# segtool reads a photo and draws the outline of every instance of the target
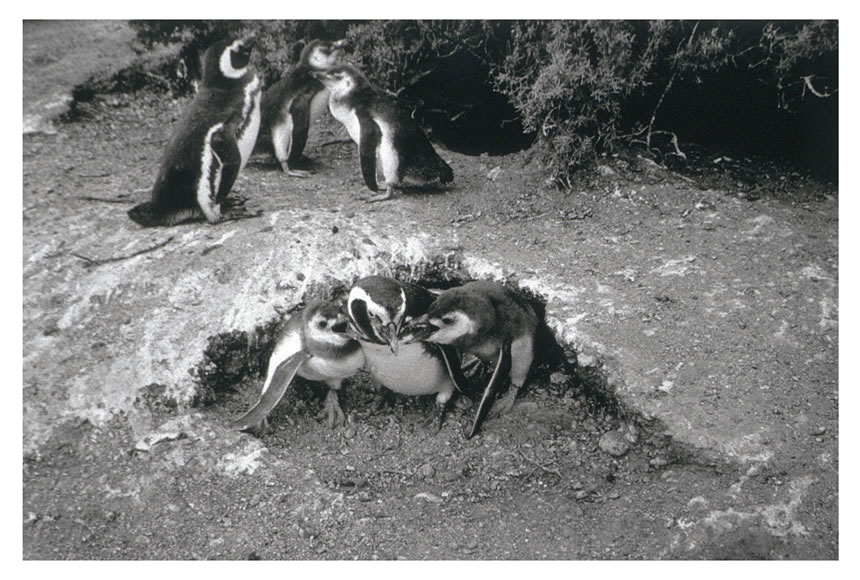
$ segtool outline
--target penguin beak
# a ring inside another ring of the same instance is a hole
[[[440,328],[427,320],[425,315],[414,320],[406,324],[402,330],[401,335],[403,342],[408,344],[413,342],[417,342],[426,340]]]
[[[398,347],[399,345],[398,330],[395,324],[392,322],[384,326],[379,328],[379,334],[386,342],[389,346],[393,354],[397,354]]]
[[[334,42],[331,46],[335,49],[340,50],[347,52],[352,52],[353,48],[346,39],[342,39]]]

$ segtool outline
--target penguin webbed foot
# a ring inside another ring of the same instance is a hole
[[[366,202],[371,203],[379,202],[388,200],[394,198],[394,188],[389,185],[384,193],[361,198]]]
[[[338,426],[343,426],[346,422],[346,418],[340,406],[337,392],[333,390],[329,390],[326,397],[323,408],[316,418],[319,420],[325,419],[330,429],[333,429]]]
[[[291,168],[287,161],[283,161],[280,163],[282,171],[286,174],[291,177],[302,178],[308,178],[314,175],[315,171],[308,169],[300,169],[293,167]]]
[[[497,399],[487,414],[487,418],[490,419],[496,418],[508,412],[513,408],[519,389],[516,385],[511,384],[509,389],[505,395]]]
[[[267,418],[263,418],[258,422],[243,429],[242,430],[250,433],[258,438],[262,438],[269,434],[274,430],[269,422]]]
[[[264,215],[264,210],[249,211],[242,205],[230,208],[227,212],[223,214],[219,223],[231,221],[236,221],[244,219],[258,218]]]

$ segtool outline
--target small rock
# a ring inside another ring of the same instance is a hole
[[[351,439],[355,437],[357,433],[356,429],[354,427],[350,426],[344,430],[344,435],[347,439]]]
[[[585,499],[589,496],[590,492],[589,492],[585,490],[580,490],[575,493],[574,496],[576,500],[581,501]]]
[[[598,445],[601,450],[614,457],[620,457],[626,454],[630,448],[629,442],[625,439],[624,434],[618,431],[610,431],[603,434],[600,439]]]
[[[569,376],[565,373],[560,371],[555,371],[550,376],[550,383],[554,386],[562,386],[566,384]]]
[[[439,504],[443,502],[442,498],[432,493],[426,492],[420,492],[415,495],[413,499],[418,500],[422,500],[431,503]]]
[[[811,435],[816,436],[820,436],[825,434],[826,432],[826,428],[822,426],[817,428],[810,432]]]
[[[653,458],[648,463],[653,467],[658,469],[664,467],[668,464],[668,460],[663,456],[660,455]]]
[[[424,478],[432,478],[435,474],[435,468],[429,464],[424,464],[419,470],[419,474]]]
[[[614,500],[620,498],[620,494],[621,493],[616,490],[614,490],[609,492],[606,496],[609,499]]]
[[[336,234],[340,231],[339,230],[338,226],[334,225],[333,225],[331,229],[332,234]]]
[[[497,166],[488,172],[486,178],[492,181],[496,181],[502,170],[500,166]]]
[[[363,477],[359,477],[354,480],[354,484],[356,488],[360,489],[368,485],[368,480]]]

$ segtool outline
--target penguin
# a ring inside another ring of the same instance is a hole
[[[397,103],[373,87],[364,74],[352,65],[344,64],[325,71],[312,73],[329,89],[329,109],[333,116],[345,126],[351,138],[359,146],[360,168],[365,183],[372,192],[378,192],[377,169],[385,180],[386,189],[384,193],[369,197],[367,201],[373,202],[386,200],[394,197],[394,189],[412,186],[424,187],[445,185],[453,181],[453,170],[437,153],[421,128],[408,112],[398,107]]]
[[[314,301],[290,318],[279,338],[269,361],[266,380],[258,400],[248,412],[231,424],[233,428],[239,430],[249,430],[260,437],[269,432],[268,416],[283,396],[296,374],[308,380],[325,382],[329,388],[323,409],[318,418],[327,418],[328,425],[332,428],[345,422],[345,416],[340,406],[337,393],[343,380],[356,374],[364,365],[364,356],[359,343],[347,334],[348,320],[337,304],[327,301]]]
[[[152,191],[151,201],[136,206],[127,213],[132,220],[146,227],[169,226],[193,219],[205,218],[210,224],[222,220],[222,206],[237,177],[249,159],[259,131],[261,90],[260,80],[249,65],[251,52],[255,43],[253,36],[237,40],[222,40],[209,47],[204,54],[202,83],[197,93],[178,121],[162,157],[161,164]]]
[[[492,405],[494,415],[499,415],[511,409],[518,392],[527,381],[535,355],[535,344],[539,321],[534,309],[524,297],[499,283],[488,281],[473,281],[441,293],[428,308],[424,316],[414,319],[402,332],[405,341],[421,340],[453,346],[462,354],[470,354],[495,365],[494,372],[485,389],[468,438],[474,437]],[[496,393],[506,378],[510,378],[511,386],[506,395],[493,404]]]
[[[366,367],[375,383],[397,393],[411,396],[436,395],[437,413],[427,421],[427,425],[434,425],[437,431],[441,428],[448,405],[455,391],[460,391],[464,381],[457,352],[451,347],[420,342],[400,345],[400,333],[407,323],[425,313],[436,296],[421,286],[381,276],[369,276],[356,281],[349,291],[347,301],[347,312],[351,321],[352,335],[358,340],[365,357]]]
[[[344,51],[349,47],[344,39],[336,42],[315,40],[304,46],[297,67],[265,90],[262,97],[261,114],[261,130],[257,148],[271,150],[284,172],[293,177],[309,177],[312,172],[300,170],[295,167],[301,159],[311,124],[324,112],[328,102],[328,92],[325,86],[310,73],[317,71],[323,71],[344,62]]]

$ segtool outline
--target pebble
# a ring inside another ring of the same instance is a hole
[[[618,431],[610,431],[603,434],[600,438],[598,445],[601,450],[614,457],[620,457],[626,454],[630,448],[630,444],[625,438],[623,434]]]
[[[664,467],[668,464],[668,460],[663,456],[656,456],[649,461],[650,465],[655,468],[660,468]]]
[[[421,467],[419,471],[420,475],[424,478],[432,478],[435,474],[435,468],[430,464],[426,464]]]
[[[814,436],[820,436],[825,434],[826,432],[826,428],[824,427],[818,427],[817,429],[813,430],[810,434]]]
[[[351,426],[344,430],[344,435],[347,439],[351,439],[355,437],[357,433],[356,429]]]
[[[413,499],[418,500],[423,500],[430,503],[442,503],[442,498],[432,493],[426,492],[420,492],[415,495]]]

